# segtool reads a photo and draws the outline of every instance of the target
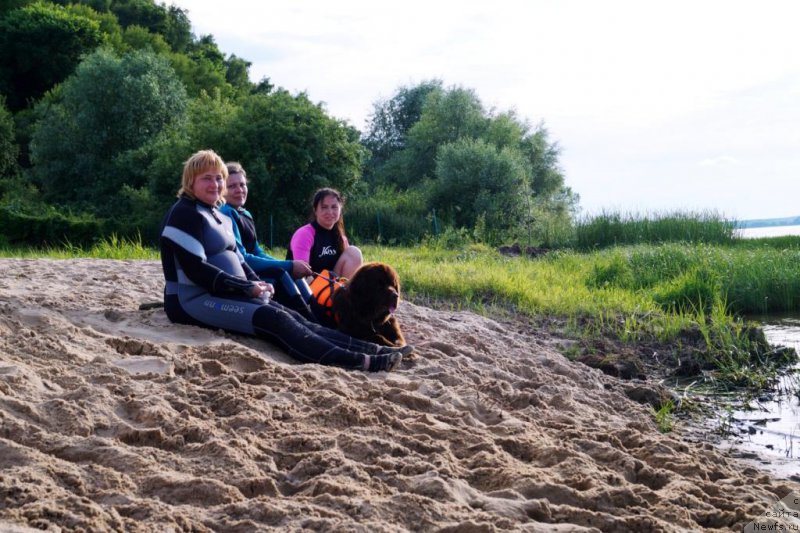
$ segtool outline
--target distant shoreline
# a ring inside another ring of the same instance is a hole
[[[757,219],[736,221],[735,224],[738,229],[747,228],[772,227],[800,225],[800,216],[796,216],[794,217],[789,217],[769,219]]]

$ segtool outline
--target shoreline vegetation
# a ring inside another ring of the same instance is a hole
[[[735,224],[712,213],[672,213],[655,216],[633,214],[603,213],[590,219],[579,220],[572,229],[571,247],[502,247],[497,249],[472,241],[466,233],[449,230],[414,247],[363,246],[366,258],[391,263],[400,274],[406,299],[442,308],[477,311],[482,314],[521,316],[542,326],[568,341],[560,348],[565,355],[623,379],[649,375],[672,383],[674,389],[689,377],[693,387],[758,391],[770,388],[781,369],[798,359],[794,350],[768,345],[761,330],[745,316],[796,311],[800,308],[800,280],[795,271],[800,259],[800,237],[742,239],[735,236]],[[87,248],[68,244],[51,248],[0,249],[0,256],[64,258],[158,259],[158,251],[142,244],[141,240],[111,236]]]

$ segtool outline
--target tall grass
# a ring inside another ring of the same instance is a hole
[[[800,249],[800,236],[794,235],[788,235],[786,236],[751,238],[746,239],[738,237],[734,243],[737,247],[744,248],[768,248],[780,250],[796,249]]]
[[[696,305],[701,297],[709,305],[725,299],[732,312],[742,315],[800,310],[800,277],[797,273],[800,256],[800,248],[782,250],[766,247],[666,244],[657,246],[640,246],[614,248],[596,253],[592,274],[588,281],[596,286],[615,286],[626,289],[651,291],[656,301],[681,307],[680,299],[685,298],[687,304]]]
[[[0,248],[0,257],[35,258],[43,257],[57,259],[93,258],[102,259],[143,260],[154,260],[160,257],[158,250],[143,245],[140,237],[131,239],[118,237],[114,235],[109,236],[88,247],[74,245],[67,242],[58,247],[51,246],[38,248],[32,247],[27,248],[5,247]]]
[[[655,244],[673,242],[721,244],[731,244],[735,237],[735,221],[728,220],[714,212],[677,212],[648,215],[636,213],[604,212],[598,215],[581,219],[576,222],[573,246],[581,250],[590,250],[621,245],[644,244]]]
[[[367,242],[393,245],[420,242],[426,235],[437,233],[437,225],[434,221],[434,214],[426,208],[427,201],[421,191],[400,191],[387,187],[378,187],[368,195],[356,195],[347,205],[345,215],[348,233],[355,242],[363,243]]]
[[[533,316],[555,316],[563,318],[582,334],[592,336],[609,335],[630,343],[654,340],[664,343],[692,342],[690,349],[698,369],[712,367],[724,373],[729,381],[752,384],[763,380],[769,365],[786,362],[786,354],[778,353],[771,361],[766,344],[753,337],[753,328],[739,317],[743,313],[776,310],[797,310],[800,306],[800,279],[794,275],[800,256],[800,251],[756,250],[726,246],[668,244],[657,246],[620,247],[587,254],[559,251],[536,260],[504,257],[484,246],[474,245],[462,251],[425,247],[414,249],[367,247],[366,257],[385,261],[395,266],[403,279],[404,290],[414,298],[441,300],[478,310],[496,306]]]

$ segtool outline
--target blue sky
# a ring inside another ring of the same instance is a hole
[[[584,214],[607,210],[653,213],[675,210],[710,210],[737,219],[800,216],[800,33],[796,29],[800,5],[792,1],[680,0],[666,2],[566,0],[429,1],[329,0],[178,0],[173,3],[188,11],[196,35],[212,34],[223,52],[252,61],[251,80],[269,77],[273,83],[294,92],[305,91],[314,102],[323,102],[328,112],[363,131],[375,100],[391,97],[398,87],[433,78],[475,90],[487,108],[513,110],[533,124],[543,122],[562,150],[560,160],[568,185],[580,195]]]

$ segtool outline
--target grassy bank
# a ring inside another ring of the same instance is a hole
[[[454,306],[482,310],[497,306],[534,317],[558,317],[564,325],[563,333],[581,339],[611,338],[631,345],[659,346],[661,362],[684,374],[701,373],[714,380],[741,385],[764,386],[775,368],[790,360],[793,354],[770,350],[760,332],[740,317],[747,313],[794,311],[800,306],[800,280],[795,274],[800,255],[799,249],[779,250],[767,247],[667,244],[617,247],[591,253],[553,252],[542,258],[507,257],[479,245],[459,251],[425,248],[366,248],[366,256],[394,264],[403,279],[405,292],[412,298],[447,302]]]

